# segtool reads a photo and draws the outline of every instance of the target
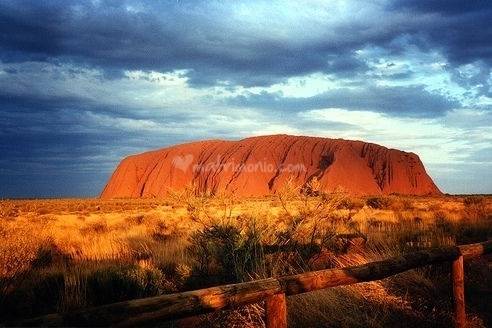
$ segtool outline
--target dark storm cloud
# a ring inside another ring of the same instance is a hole
[[[75,118],[80,118],[81,114],[89,112],[105,115],[109,117],[138,120],[145,120],[150,119],[165,122],[183,122],[194,118],[194,113],[177,113],[172,111],[160,112],[157,113],[153,108],[145,108],[127,105],[105,103],[103,99],[97,100],[79,96],[62,96],[57,94],[49,95],[36,93],[30,94],[25,94],[22,92],[5,92],[1,89],[9,82],[0,80],[0,114],[5,119],[10,118],[14,129],[17,129],[22,126],[30,126],[36,116],[46,121],[50,121],[55,117],[61,113],[65,113],[64,119],[71,120]],[[16,118],[22,114],[27,116],[22,120]]]
[[[91,104],[89,100],[84,99],[77,97],[67,97],[55,95],[42,95],[36,94],[32,95],[28,95],[20,93],[6,93],[0,90],[0,105],[3,112],[8,111],[25,111],[32,112],[34,108],[37,112],[42,111],[48,111],[59,108],[64,108],[83,107],[85,103],[90,106]],[[4,85],[0,79],[0,81],[0,87]]]
[[[122,157],[148,149],[153,149],[177,142],[181,142],[184,138],[179,136],[141,129],[115,125],[105,124],[98,117],[105,117],[110,120],[122,119],[138,123],[140,118],[138,112],[126,110],[121,113],[113,108],[107,108],[83,98],[33,96],[25,95],[0,94],[0,169],[0,197],[79,196],[95,196],[101,190],[110,174]],[[166,122],[181,121],[183,117],[170,115],[164,118]],[[134,113],[132,118],[124,113]]]
[[[416,27],[408,32],[417,37],[422,41],[420,45],[428,49],[439,50],[452,63],[449,68],[459,84],[466,88],[473,86],[479,86],[479,93],[488,96],[492,95],[490,80],[492,61],[492,23],[492,3],[488,1],[434,0],[424,1],[410,0],[392,2],[390,9],[396,12],[404,11],[416,15],[431,15],[433,19],[427,23]],[[464,79],[456,66],[473,63],[480,69],[474,74]]]
[[[190,69],[191,84],[202,85],[210,85],[224,79],[245,85],[267,85],[281,80],[287,76],[303,74],[307,72],[318,71],[327,67],[325,59],[316,52],[305,53],[303,48],[283,42],[258,39],[239,32],[232,36],[210,16],[188,13],[173,0],[161,7],[159,5],[148,13],[135,13],[127,10],[124,3],[117,4],[105,2],[103,6],[94,7],[89,4],[78,5],[83,8],[74,8],[53,2],[38,4],[20,4],[16,2],[0,7],[0,23],[2,55],[2,61],[48,60],[55,58],[59,60],[70,60],[95,65],[118,77],[118,70],[133,69],[168,71],[176,69]],[[332,66],[337,67],[337,60],[333,60]],[[251,71],[257,74],[251,76]]]
[[[303,36],[284,39],[277,39],[263,35],[255,35],[247,29],[237,29],[221,23],[223,17],[214,12],[213,5],[206,14],[206,4],[185,4],[174,1],[154,3],[152,8],[145,12],[135,12],[127,10],[128,2],[104,2],[97,6],[86,3],[48,1],[40,3],[32,2],[8,2],[0,5],[0,44],[3,62],[34,60],[52,60],[73,61],[97,66],[104,69],[109,77],[114,76],[118,77],[121,70],[130,69],[169,71],[176,69],[189,69],[190,84],[197,86],[216,84],[222,81],[247,86],[265,86],[282,81],[286,78],[316,72],[352,75],[367,69],[365,63],[354,57],[354,51],[367,44],[385,42],[396,36],[398,32],[382,28],[367,30],[365,26],[347,26],[335,27],[335,36],[326,37],[321,30],[317,38]]]
[[[390,8],[395,11],[404,12],[421,15],[424,14],[432,15],[432,19],[428,20],[426,24],[415,26],[407,32],[423,36],[432,48],[440,48],[451,61],[461,64],[468,63],[478,60],[482,60],[487,61],[490,65],[492,58],[492,46],[490,42],[492,38],[492,26],[490,22],[492,18],[492,4],[488,1],[434,0],[425,1],[411,0],[397,1],[391,4]]]
[[[303,111],[308,110],[334,107],[352,110],[365,110],[384,113],[391,115],[407,117],[435,117],[443,115],[447,111],[460,106],[459,102],[425,90],[423,86],[382,87],[378,86],[370,86],[356,89],[343,88],[330,90],[312,97],[301,98],[285,97],[280,93],[273,93],[263,92],[259,94],[247,94],[228,99],[229,104],[235,106],[261,108],[290,111]]]
[[[30,127],[30,132],[10,133],[1,136],[2,142],[0,149],[2,156],[0,160],[0,197],[71,196],[96,196],[102,189],[108,178],[120,160],[127,155],[161,147],[183,141],[183,139],[174,135],[164,135],[157,136],[149,132],[135,131],[122,132],[115,129],[111,131],[79,131],[78,122],[68,122],[52,122],[47,130],[44,124],[40,130]]]
[[[381,16],[408,13],[394,22],[386,24],[376,16],[372,22],[360,22],[338,23],[333,26],[320,26],[314,35],[295,35],[288,25],[284,26],[286,34],[293,33],[292,37],[282,38],[268,37],[268,31],[260,35],[238,23],[223,23],[225,15],[229,13],[215,3],[168,1],[151,3],[103,1],[99,4],[50,1],[39,2],[11,1],[0,5],[0,41],[3,61],[48,60],[68,60],[97,66],[104,69],[107,77],[119,77],[122,69],[133,69],[167,71],[178,69],[189,69],[190,84],[197,86],[211,85],[226,81],[233,84],[248,86],[265,86],[282,81],[286,78],[316,72],[321,72],[353,76],[368,69],[365,63],[354,56],[354,51],[369,45],[386,47],[394,51],[402,45],[394,41],[404,34],[409,37],[410,42],[429,49],[441,49],[451,61],[461,64],[481,60],[490,64],[492,31],[490,20],[492,7],[488,2],[438,1],[399,1],[389,4],[387,13],[381,12]],[[436,15],[429,19],[415,19],[415,12]],[[149,7],[141,11],[127,9],[131,4]],[[333,33],[327,34],[323,29],[331,29]]]

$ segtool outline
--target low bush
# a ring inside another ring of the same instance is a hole
[[[94,271],[90,272],[86,278],[87,299],[89,304],[96,305],[111,303],[130,299],[154,296],[166,293],[174,292],[176,289],[174,285],[166,279],[165,275],[160,270],[153,268],[142,268],[136,265],[113,265],[115,266],[103,267]]]
[[[195,233],[190,237],[191,243],[188,249],[191,255],[196,261],[195,269],[199,275],[220,277],[220,281],[227,282],[231,282],[236,280],[235,269],[236,258],[240,244],[240,231],[235,227],[231,225],[224,225],[216,224]]]
[[[366,205],[371,208],[376,209],[385,209],[389,207],[391,203],[389,199],[390,198],[382,197],[370,197],[366,199]]]

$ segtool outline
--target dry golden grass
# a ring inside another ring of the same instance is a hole
[[[479,241],[492,237],[492,197],[418,197],[396,196],[363,198],[349,197],[341,193],[327,195],[319,194],[315,185],[310,187],[311,196],[305,196],[290,185],[277,196],[238,200],[227,196],[199,197],[189,190],[172,195],[167,199],[120,199],[110,200],[88,199],[16,200],[0,200],[0,309],[4,305],[5,312],[0,311],[0,320],[14,316],[30,316],[57,311],[65,311],[120,300],[194,288],[231,281],[252,279],[329,267],[338,267],[365,263],[414,249]],[[419,288],[434,291],[422,296],[430,304],[437,285],[424,271],[413,271],[392,280],[357,285],[292,298],[289,302],[292,325],[313,324],[317,319],[334,326],[382,326],[399,323],[402,318],[416,320],[425,325],[438,318],[445,326],[450,315],[416,308],[412,294]],[[211,316],[223,324],[237,320],[245,326],[261,326],[262,307],[253,306],[235,312]],[[362,248],[353,246],[354,235],[367,240]],[[219,242],[214,247],[232,247],[231,253],[208,247],[211,242]],[[208,271],[198,270],[197,264],[204,256]],[[233,275],[216,277],[222,267]],[[267,245],[274,245],[277,252],[267,253]],[[44,294],[43,285],[57,296]],[[482,322],[478,314],[473,320],[479,327]],[[95,290],[101,290],[107,297],[95,294]],[[238,232],[235,240],[226,239]],[[25,302],[24,306],[16,307],[17,302]],[[44,302],[42,297],[49,297],[50,302]]]

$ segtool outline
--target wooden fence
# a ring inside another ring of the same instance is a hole
[[[280,328],[287,327],[287,315],[286,296],[299,294],[332,287],[378,280],[412,269],[443,262],[452,262],[452,280],[454,299],[455,327],[465,327],[466,321],[464,291],[464,273],[463,264],[464,260],[492,252],[492,241],[480,243],[419,251],[384,260],[357,266],[308,272],[300,274],[220,286],[186,292],[121,302],[69,313],[52,314],[24,321],[15,324],[25,326],[126,326],[147,325],[173,319],[183,318],[258,302],[265,300],[266,314],[266,327],[271,328]]]

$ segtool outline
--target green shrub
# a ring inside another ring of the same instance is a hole
[[[191,236],[191,244],[188,249],[193,258],[197,261],[195,268],[198,274],[204,276],[216,276],[221,278],[220,280],[229,282],[235,280],[235,258],[239,247],[240,239],[240,231],[235,227],[231,225],[221,225],[217,224],[205,228],[201,231],[197,232]]]
[[[249,221],[245,232],[241,239],[240,247],[237,249],[235,261],[235,270],[236,280],[241,281],[247,280],[253,275],[262,277],[266,277],[267,273],[266,273],[264,252],[261,240],[261,232],[257,224],[256,220],[252,219]]]
[[[188,248],[189,253],[195,261],[195,271],[199,276],[206,277],[213,277],[219,282],[230,282],[246,280],[251,274],[257,274],[262,269],[263,263],[263,251],[257,226],[253,222],[241,235],[241,231],[238,227],[228,224],[215,224],[191,235],[191,244]]]

